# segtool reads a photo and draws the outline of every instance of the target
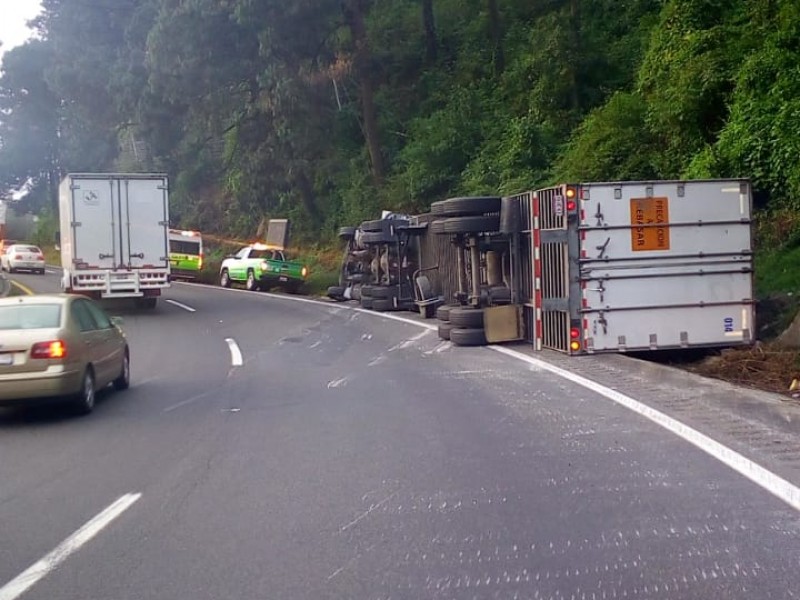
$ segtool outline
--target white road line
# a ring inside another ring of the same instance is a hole
[[[688,442],[747,478],[786,503],[796,510],[800,511],[800,488],[724,445],[673,418],[626,395],[584,377],[543,361],[501,346],[490,346],[492,350],[511,357],[552,373],[601,395],[626,408],[642,416]]]
[[[103,511],[89,521],[52,551],[0,589],[0,600],[15,600],[55,569],[65,560],[93,538],[102,530],[129,508],[141,497],[140,493],[131,493],[122,496]]]
[[[635,412],[684,440],[692,444],[785,502],[796,510],[800,511],[800,488],[724,445],[671,417],[621,393],[581,376],[546,362],[501,346],[489,346],[490,349],[525,362],[539,369],[545,370],[597,393]],[[391,314],[381,313],[344,305],[337,305],[343,308],[432,330],[438,329],[436,325],[421,322]],[[331,307],[329,303],[309,299],[267,294],[269,296],[302,303],[312,303],[322,307]]]
[[[171,304],[182,309],[193,313],[197,310],[187,305],[177,301],[171,299],[167,299],[166,302]]]
[[[229,347],[231,355],[232,365],[235,366],[243,366],[243,357],[241,351],[238,346],[235,340],[231,338],[226,338],[225,340]]]

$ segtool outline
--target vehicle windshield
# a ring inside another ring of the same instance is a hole
[[[15,245],[10,248],[8,252],[21,252],[41,254],[41,250],[38,247],[34,246]]]
[[[8,306],[0,306],[0,330],[18,330],[54,328],[59,326],[61,319],[61,304],[20,304]]]

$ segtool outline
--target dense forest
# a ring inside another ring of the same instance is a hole
[[[55,184],[68,171],[165,171],[171,176],[173,224],[236,235],[251,235],[266,216],[289,216],[304,239],[331,237],[336,225],[354,223],[383,209],[422,211],[434,200],[457,194],[510,193],[557,181],[746,176],[753,179],[760,208],[772,216],[771,235],[781,238],[795,229],[800,193],[800,4],[794,0],[226,0],[43,0],[43,13],[33,24],[37,38],[5,54],[0,81],[0,190],[31,189],[23,204],[33,211],[53,210]]]

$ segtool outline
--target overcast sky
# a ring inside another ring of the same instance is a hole
[[[39,0],[0,0],[0,40],[3,44],[0,48],[0,58],[3,52],[23,43],[33,33],[26,26],[26,22],[37,16],[41,9]]]

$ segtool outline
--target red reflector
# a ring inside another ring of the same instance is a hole
[[[577,328],[571,328],[570,333],[570,335],[572,339],[576,339],[580,337],[580,330]]]
[[[23,259],[22,255],[15,255],[15,260],[21,260]]]
[[[31,350],[31,358],[38,359],[61,359],[66,357],[67,351],[65,343],[61,340],[54,340],[52,341],[42,342],[34,344]]]

